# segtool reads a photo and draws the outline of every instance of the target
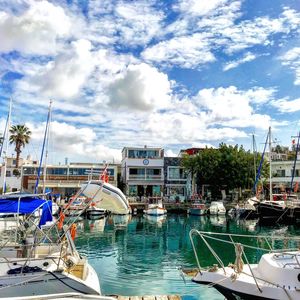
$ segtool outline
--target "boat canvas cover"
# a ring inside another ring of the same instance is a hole
[[[39,226],[46,224],[47,221],[52,221],[52,201],[49,201],[36,197],[25,196],[27,197],[16,198],[18,197],[14,198],[9,197],[5,199],[0,199],[0,213],[9,213],[30,214],[34,212],[41,207],[42,211],[40,219]]]

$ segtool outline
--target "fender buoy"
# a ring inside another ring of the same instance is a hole
[[[70,228],[70,232],[72,240],[74,241],[76,236],[77,227],[76,224],[72,224]]]
[[[58,229],[61,230],[63,226],[63,221],[64,223],[65,216],[62,211],[61,211],[59,215]]]

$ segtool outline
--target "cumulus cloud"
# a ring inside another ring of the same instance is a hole
[[[271,100],[274,91],[261,88],[256,88],[244,91],[237,89],[234,85],[227,88],[222,87],[218,88],[201,89],[195,97],[196,104],[207,112],[208,117],[207,122],[213,124],[221,124],[232,127],[246,127],[251,126],[259,128],[266,128],[270,120],[270,116],[256,114],[254,109],[253,104],[267,102]]]
[[[114,107],[124,107],[136,110],[145,111],[167,107],[170,100],[171,86],[167,75],[159,71],[155,68],[143,63],[139,65],[130,65],[109,87],[108,95],[109,93],[110,104]]]
[[[287,66],[292,70],[295,72],[295,79],[294,84],[296,85],[300,85],[300,47],[294,47],[288,51],[283,55],[280,58],[282,62],[282,65]]]
[[[55,60],[52,60],[45,65],[40,67],[32,74],[28,72],[27,76],[19,81],[19,88],[26,90],[33,90],[51,98],[70,98],[78,95],[81,88],[85,84],[88,77],[94,69],[94,62],[91,50],[91,43],[84,39],[72,42],[68,50],[56,56]]]
[[[20,51],[29,54],[42,54],[42,55],[55,53],[57,44],[57,39],[68,36],[71,27],[71,23],[69,19],[66,15],[62,7],[50,3],[46,1],[31,1],[29,8],[19,15],[15,15],[4,12],[5,11],[0,12],[0,52]]]
[[[107,161],[112,162],[113,160],[120,161],[121,157],[121,153],[120,149],[116,149],[100,143],[94,130],[88,127],[78,127],[62,122],[55,121],[51,123],[51,130],[49,138],[49,157],[53,156],[53,153],[59,153],[60,158],[66,156],[73,159],[75,158],[90,162],[106,160]],[[43,136],[44,138],[45,123],[33,124],[28,122],[27,126],[32,130],[32,142],[36,144],[42,144]]]
[[[300,98],[298,98],[293,100],[285,99],[280,99],[271,101],[271,104],[279,110],[280,112],[285,113],[290,113],[300,111]]]

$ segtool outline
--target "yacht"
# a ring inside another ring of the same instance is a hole
[[[159,216],[167,214],[167,210],[165,209],[161,199],[159,200],[154,200],[154,203],[149,203],[145,209],[143,214],[155,216]]]
[[[211,202],[209,209],[210,215],[224,215],[226,214],[226,210],[222,201],[215,201]]]
[[[52,221],[51,202],[38,197],[34,195],[19,196],[18,198],[9,197],[6,199],[2,198],[0,202],[0,213],[16,214],[17,218],[17,226],[12,230],[7,230],[6,235],[2,235],[0,243],[0,285],[1,289],[0,298],[11,299],[32,299],[32,297],[46,298],[51,297],[61,298],[71,293],[86,295],[94,295],[104,300],[108,297],[101,297],[101,291],[98,277],[95,271],[88,262],[87,258],[79,254],[76,249],[73,241],[76,233],[76,226],[71,223],[64,225],[60,231],[55,223],[47,227],[43,227],[47,222]],[[37,217],[33,215],[37,211],[41,212],[39,222],[36,222]]]
[[[200,231],[194,229],[189,233],[197,263],[197,270],[187,270],[187,273],[193,277],[192,281],[198,284],[204,284],[214,287],[228,299],[268,299],[293,300],[300,299],[300,283],[299,268],[300,252],[297,247],[288,249],[273,249],[270,245],[277,244],[284,236],[273,237],[267,236],[242,235],[219,233],[212,233]],[[196,249],[194,241],[196,235],[203,240],[216,261],[212,267],[204,268],[201,267],[199,257],[199,249]],[[212,247],[212,240],[214,244],[217,241],[225,243],[230,250],[231,248],[236,257],[234,264],[225,265],[221,258],[217,254]],[[256,248],[260,251],[265,251],[257,263],[250,264],[244,250],[244,249]],[[255,239],[262,241],[260,247],[255,247],[249,243],[245,242],[246,238],[248,241]],[[294,238],[294,244],[299,243],[300,238]],[[244,244],[238,242],[240,239]],[[264,248],[264,244],[269,246]],[[277,240],[276,244],[273,240]]]

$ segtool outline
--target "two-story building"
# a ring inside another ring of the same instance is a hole
[[[164,184],[165,188],[164,191],[164,195],[168,197],[172,201],[183,201],[190,196],[191,190],[191,185],[189,180],[188,182],[188,176],[184,169],[181,165],[182,157],[164,157],[164,179],[165,177]]]
[[[122,157],[121,168],[122,180],[125,186],[125,193],[129,196],[163,196],[164,176],[164,150],[161,148],[149,147],[145,146],[143,147],[124,147],[122,151]]]
[[[98,180],[105,167],[104,164],[80,163],[72,163],[65,165],[47,165],[46,170],[45,182],[43,176],[43,168],[40,173],[41,174],[38,186],[38,192],[42,192],[45,183],[46,190],[56,194],[60,194],[64,196],[70,196],[77,192],[83,182],[90,180]],[[33,192],[35,188],[38,171],[38,165],[24,165],[22,168],[22,177],[23,189],[29,192]],[[119,165],[117,164],[110,164],[107,169],[108,178],[110,183],[117,186],[117,177]]]

